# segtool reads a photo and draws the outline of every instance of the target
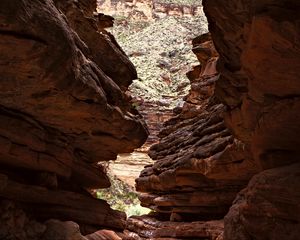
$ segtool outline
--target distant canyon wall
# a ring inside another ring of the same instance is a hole
[[[133,19],[152,20],[157,18],[161,18],[165,16],[195,16],[203,14],[202,10],[201,1],[195,1],[195,3],[183,3],[174,1],[146,0],[97,0],[97,11],[106,14],[114,16],[121,16],[128,17]]]

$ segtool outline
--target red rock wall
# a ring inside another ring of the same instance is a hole
[[[137,190],[141,192],[140,197],[143,206],[150,208],[156,212],[146,217],[137,218],[133,217],[127,221],[128,239],[146,239],[150,235],[155,239],[166,237],[173,239],[189,238],[200,239],[221,239],[223,230],[223,221],[209,221],[223,218],[239,190],[246,185],[251,176],[245,169],[250,168],[246,152],[242,149],[243,145],[233,137],[225,126],[222,116],[226,109],[223,104],[213,97],[215,83],[219,76],[216,70],[216,63],[218,56],[209,34],[196,38],[193,42],[194,46],[193,50],[202,64],[187,74],[191,81],[191,89],[189,94],[185,99],[185,103],[181,109],[177,109],[178,115],[164,124],[164,128],[160,133],[160,143],[151,147],[149,154],[155,161],[153,165],[147,166],[136,181]],[[240,172],[239,176],[233,175],[237,168]],[[188,224],[191,220],[195,223]]]
[[[228,106],[225,118],[226,124],[234,133],[250,150],[259,171],[266,170],[255,176],[250,182],[247,188],[239,194],[225,220],[225,239],[298,239],[300,232],[299,220],[300,184],[298,175],[299,169],[298,163],[300,126],[299,121],[300,106],[299,102],[300,86],[299,78],[300,56],[300,40],[299,15],[300,5],[299,1],[294,0],[281,1],[277,0],[265,1],[244,1],[240,0],[230,1],[214,0],[216,1],[204,1],[204,8],[210,24],[209,28],[220,56],[218,67],[222,74],[217,84],[216,89],[218,98]]]
[[[123,213],[112,210],[106,202],[94,199],[85,189],[108,187],[110,184],[104,170],[97,162],[115,159],[118,153],[130,152],[143,144],[147,137],[147,131],[141,118],[132,108],[124,92],[136,76],[135,69],[114,39],[104,28],[111,21],[109,17],[92,15],[97,1],[67,1],[33,0],[27,1],[5,0],[0,2],[0,73],[1,77],[0,110],[0,175],[1,180],[0,195],[1,199],[10,199],[28,214],[41,221],[51,218],[75,221],[79,223],[83,231],[91,226],[96,229],[105,227],[119,229],[123,229],[125,217]],[[16,239],[15,233],[8,230],[9,239]],[[22,239],[34,239],[27,234]]]
[[[140,196],[143,205],[152,209],[156,212],[147,216],[130,218],[127,222],[128,239],[156,239],[163,238],[178,239],[187,238],[200,239],[251,240],[282,239],[297,240],[300,234],[299,217],[300,192],[298,148],[300,131],[299,116],[299,93],[300,35],[299,2],[294,0],[282,1],[207,0],[203,2],[214,44],[219,55],[219,61],[208,36],[201,36],[194,41],[194,51],[202,65],[189,74],[192,88],[181,113],[176,117],[168,121],[160,135],[160,143],[150,148],[150,155],[156,162],[151,166],[147,166],[136,181],[138,190],[143,192]],[[224,218],[224,234],[222,234],[222,221],[218,223],[211,220]],[[201,232],[204,227],[205,233]]]

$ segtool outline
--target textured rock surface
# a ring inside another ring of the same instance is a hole
[[[205,1],[206,12],[211,23],[210,28],[218,50],[221,56],[218,66],[223,73],[217,84],[218,95],[230,108],[225,119],[227,124],[241,140],[250,145],[255,159],[264,169],[270,168],[291,163],[298,152],[299,130],[299,101],[298,97],[300,88],[299,74],[299,20],[298,11],[300,6],[297,1],[274,1],[234,1],[229,4],[224,1]],[[230,21],[223,21],[226,16]],[[243,12],[243,14],[233,14],[238,12]],[[237,21],[241,24],[231,24]]]
[[[285,239],[294,240],[299,239],[300,229],[300,209],[299,205],[300,199],[300,189],[299,185],[300,179],[300,164],[293,165],[267,170],[260,173],[252,178],[247,188],[240,192],[233,204],[230,211],[226,217],[225,222],[225,239],[237,240],[242,239],[260,239],[258,240],[269,239],[276,240]]]
[[[244,186],[249,178],[248,170],[251,171],[251,162],[247,160],[241,145],[231,135],[224,125],[222,114],[225,110],[224,106],[211,97],[213,93],[214,83],[218,76],[215,69],[217,54],[207,34],[194,40],[194,51],[202,64],[201,70],[197,66],[194,71],[188,74],[191,79],[192,84],[190,95],[186,98],[186,102],[182,109],[180,114],[166,123],[164,130],[160,133],[161,139],[159,144],[152,147],[149,152],[155,163],[145,169],[137,180],[137,190],[145,193],[140,195],[142,204],[159,212],[167,214],[172,218],[172,214],[179,214],[183,220],[198,219],[211,219],[215,217],[223,217],[226,213],[237,192]],[[242,173],[238,176],[231,176],[238,168]]]
[[[34,220],[27,216],[24,211],[14,204],[13,202],[5,200],[5,201],[2,200],[0,204],[0,239],[30,239],[35,240],[40,239],[46,230],[46,226]],[[1,176],[1,187],[3,182]]]
[[[223,221],[198,222],[186,223],[177,223],[165,221],[159,221],[154,218],[150,216],[143,216],[139,217],[135,217],[131,218],[127,221],[127,229],[126,236],[123,240],[131,240],[154,239],[201,239],[222,240],[223,234]]]
[[[139,111],[146,123],[149,131],[149,135],[146,141],[143,146],[137,149],[131,153],[119,154],[116,160],[109,162],[108,168],[112,175],[114,175],[119,179],[127,184],[133,188],[135,187],[135,179],[139,176],[141,171],[143,170],[144,166],[152,164],[153,160],[149,157],[147,152],[152,145],[158,143],[159,138],[158,135],[163,126],[164,121],[165,122],[173,116],[173,112],[170,106],[170,102],[174,99],[173,98],[167,99],[165,97],[166,101],[159,102],[151,101],[145,101],[141,98],[137,99],[132,99],[131,101],[134,107]]]
[[[86,236],[87,240],[122,240],[122,238],[114,232],[113,231],[105,230],[100,230],[92,234]]]
[[[145,11],[145,4],[151,5],[149,1],[112,1],[106,1],[99,5],[98,11],[113,14],[115,18],[115,23],[113,28],[108,30],[111,31],[137,68],[138,78],[129,88],[129,93],[134,97],[131,101],[132,105],[141,113],[147,124],[150,134],[145,144],[134,153],[130,154],[123,154],[118,157],[117,161],[113,161],[108,165],[111,172],[134,187],[134,181],[138,176],[144,166],[153,163],[145,154],[150,146],[158,142],[158,133],[162,128],[163,123],[173,115],[172,109],[177,105],[182,105],[182,97],[186,95],[190,87],[186,72],[192,70],[192,65],[198,64],[197,58],[191,51],[191,39],[200,34],[207,31],[207,23],[203,13],[196,16],[179,16],[175,17],[171,16],[167,16],[161,19],[151,20],[151,18],[140,19],[133,15],[137,9]],[[184,1],[176,1],[177,6],[184,6]]]
[[[153,161],[148,155],[146,152],[138,151],[134,151],[133,153],[127,154],[120,154],[116,160],[109,163],[109,170],[111,174],[115,176],[122,181],[130,186],[134,189],[135,185],[135,180],[143,169],[145,165],[148,165],[153,163]]]
[[[291,164],[299,162],[299,141],[300,127],[299,123],[300,65],[300,41],[299,16],[300,2],[293,0],[281,1],[277,0],[265,1],[217,1],[204,1],[204,8],[210,24],[209,28],[220,56],[218,67],[222,74],[216,86],[217,97],[229,107],[225,116],[226,123],[238,138],[249,148],[258,170],[271,169],[254,176],[247,188],[239,194],[225,220],[225,240],[234,239],[299,239],[299,179],[298,175],[299,167]]]
[[[0,2],[0,73],[1,77],[0,94],[0,149],[1,181],[0,196],[4,199],[8,198],[21,204],[21,208],[35,218],[42,221],[52,218],[75,221],[84,229],[106,227],[120,229],[124,227],[125,214],[112,210],[106,202],[95,199],[83,189],[90,188],[101,188],[110,186],[109,180],[99,162],[115,159],[118,153],[127,153],[142,145],[148,135],[140,116],[132,107],[125,92],[136,75],[136,70],[111,35],[103,29],[110,24],[110,18],[102,15],[93,15],[97,1],[63,1],[37,0],[29,1],[5,0]]]
[[[150,155],[156,162],[151,166],[146,167],[137,181],[137,189],[144,193],[139,196],[143,205],[151,208],[157,212],[153,218],[163,225],[168,217],[173,222],[191,221],[200,218],[209,220],[224,217],[237,193],[244,188],[237,196],[225,219],[224,240],[239,239],[299,239],[299,164],[294,164],[299,162],[299,100],[299,66],[300,62],[299,47],[300,34],[298,13],[300,5],[297,1],[226,1],[220,0],[212,1],[206,0],[203,5],[208,18],[210,31],[220,58],[217,65],[220,77],[216,73],[216,55],[208,36],[202,36],[194,40],[194,51],[202,65],[188,74],[191,81],[191,90],[184,106],[178,109],[179,115],[165,124],[165,129],[160,133],[161,141],[150,149]],[[132,236],[147,238],[142,231],[148,217],[142,217]],[[130,219],[129,223],[138,220]],[[168,236],[175,239],[179,236]],[[157,230],[157,225],[152,230]]]
[[[219,76],[216,70],[216,62],[218,58],[209,34],[206,34],[197,38],[193,41],[194,46],[193,50],[201,64],[188,73],[191,84],[191,89],[189,94],[185,99],[184,105],[173,110],[179,114],[164,124],[164,128],[160,133],[160,143],[151,147],[149,154],[155,161],[154,165],[146,166],[136,182],[138,191],[142,192],[139,197],[143,206],[149,207],[157,213],[152,216],[152,221],[156,221],[158,225],[169,226],[173,232],[164,227],[159,231],[161,235],[155,237],[168,237],[172,239],[179,239],[187,237],[196,239],[217,238],[221,239],[222,228],[220,228],[220,234],[214,235],[214,227],[209,224],[204,228],[207,229],[206,235],[200,231],[193,231],[198,224],[202,226],[203,222],[188,223],[192,221],[220,219],[226,214],[237,193],[245,186],[250,178],[255,172],[255,165],[248,156],[243,144],[234,138],[225,126],[222,116],[226,109],[214,96],[214,85]],[[143,221],[148,224],[147,217],[143,217],[138,221],[134,218],[130,218],[127,223],[135,222],[135,227],[126,226],[131,232],[129,236],[148,238],[142,230],[144,226]],[[184,233],[183,229],[191,229],[186,237],[174,232],[177,227]],[[156,231],[156,224],[151,231]],[[234,174],[239,171],[239,175]]]

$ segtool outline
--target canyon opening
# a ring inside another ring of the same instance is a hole
[[[300,240],[300,167],[299,163],[300,127],[300,2],[292,0],[102,0],[0,0],[0,73],[1,77],[0,128],[0,240],[184,240]]]

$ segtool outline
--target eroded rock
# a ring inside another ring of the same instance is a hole
[[[260,173],[252,178],[248,186],[242,191],[238,195],[225,219],[225,239],[239,240],[242,239],[271,239],[278,240],[283,239],[295,240],[299,238],[300,231],[299,214],[300,190],[299,185],[300,179],[300,165],[296,164],[288,166],[267,170]]]
[[[157,213],[151,217],[159,225],[170,224],[170,233],[165,227],[160,230],[160,235],[154,237],[168,237],[172,239],[180,239],[185,237],[174,233],[174,229],[183,227],[185,229],[194,229],[192,221],[220,219],[224,217],[236,195],[247,183],[252,176],[257,171],[248,151],[241,142],[234,138],[224,124],[223,115],[226,110],[224,105],[214,98],[214,86],[219,76],[216,70],[216,63],[218,56],[209,34],[196,38],[193,42],[194,46],[193,50],[202,64],[188,74],[192,87],[178,115],[165,123],[164,128],[160,133],[160,143],[151,147],[149,154],[155,161],[154,165],[146,166],[136,182],[137,191],[143,192],[139,197],[143,206],[150,208]],[[127,226],[132,231],[129,235],[136,239],[150,238],[143,231],[144,226],[143,221],[148,222],[147,217],[141,217],[140,222],[133,227]],[[206,236],[196,231],[191,231],[189,237],[196,239],[208,238],[217,239],[220,235],[214,235],[209,230]],[[152,226],[152,231],[156,231],[157,226]],[[129,218],[128,223],[136,220]],[[236,175],[237,170],[240,174]]]
[[[110,183],[104,169],[98,162],[112,160],[120,153],[128,153],[141,146],[147,138],[148,133],[140,115],[133,109],[125,92],[136,75],[135,68],[118,45],[111,34],[105,31],[103,17],[93,14],[96,8],[96,1],[63,1],[39,0],[28,1],[4,1],[0,2],[0,73],[1,77],[0,112],[0,176],[1,182],[0,193],[1,199],[9,199],[19,205],[24,212],[40,222],[54,218],[65,221],[76,221],[84,234],[91,233],[89,229],[99,229],[105,227],[123,230],[126,216],[122,213],[112,210],[106,202],[95,199],[85,189],[109,187]],[[18,238],[9,227],[6,239],[33,239],[38,236],[25,235]],[[75,239],[72,235],[62,236],[62,239]],[[82,237],[78,229],[78,240]],[[55,224],[54,229],[58,229]]]

